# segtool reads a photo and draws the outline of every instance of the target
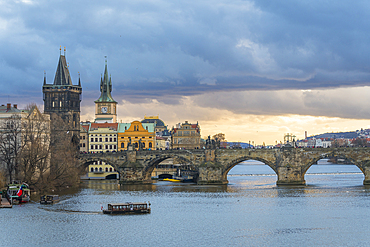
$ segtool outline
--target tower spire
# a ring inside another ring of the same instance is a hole
[[[105,56],[105,62],[104,77],[102,74],[101,79],[100,88],[101,94],[98,100],[94,102],[112,102],[116,103],[116,102],[111,95],[112,87],[112,85],[111,78],[109,77],[107,65],[107,56]]]

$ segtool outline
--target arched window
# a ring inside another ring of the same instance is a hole
[[[98,168],[96,166],[95,171],[96,172],[98,172]]]
[[[106,172],[108,172],[108,168],[106,166],[105,171]]]
[[[149,145],[149,148],[152,148],[152,143],[150,141]]]
[[[121,148],[124,148],[124,143],[122,141],[121,145]]]
[[[103,171],[101,166],[99,169],[100,173],[101,172]]]
[[[95,171],[94,170],[93,166],[92,168],[91,166],[91,172]]]
[[[112,168],[113,167],[109,168],[109,171],[112,172]]]

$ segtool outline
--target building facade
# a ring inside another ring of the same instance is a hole
[[[124,150],[128,150],[130,144],[132,146],[133,150],[146,149],[148,150],[155,149],[156,142],[155,141],[156,136],[155,135],[155,123],[142,123],[139,121],[134,121],[131,123],[119,123],[118,134],[118,151]]]
[[[107,60],[105,60],[105,65],[104,78],[101,78],[100,86],[100,90],[101,94],[98,100],[95,101],[95,123],[116,123],[117,121],[117,103],[113,98],[111,94],[112,88],[112,82],[110,77],[108,77]]]
[[[172,149],[200,149],[201,147],[201,142],[200,127],[198,123],[196,124],[192,124],[187,121],[184,122],[186,123],[181,124],[179,123],[176,127],[172,129],[171,134],[171,143]]]
[[[81,123],[80,126],[80,152],[85,153],[87,153],[89,150],[89,140],[88,131],[90,127],[90,123]]]
[[[88,131],[88,152],[117,152],[117,135],[118,123],[90,123]],[[102,161],[98,161],[88,166],[88,171],[86,177],[83,177],[83,179],[118,179],[118,172],[110,165]]]
[[[64,55],[62,55],[60,50],[60,55],[58,64],[53,84],[47,84],[46,79],[46,75],[44,75],[44,81],[42,89],[43,93],[44,109],[44,113],[51,115],[51,121],[55,121],[58,117],[62,119],[67,127],[67,129],[72,137],[72,141],[77,145],[79,144],[80,120],[80,106],[82,90],[80,78],[79,79],[78,85],[73,85],[69,71],[69,67],[66,60],[65,53],[65,48],[64,51]]]
[[[20,110],[15,103],[12,107],[9,103],[5,106],[5,105],[0,106],[0,156],[0,169],[5,176],[10,180],[19,179],[26,177],[29,179],[35,179],[39,176],[40,172],[45,173],[50,170],[50,153],[49,149],[50,141],[50,115],[41,113],[36,105],[31,107],[28,109]],[[29,170],[33,174],[19,174],[19,165],[22,165],[22,158],[19,156],[22,151],[26,150],[26,157],[28,153],[33,156],[37,155],[39,159],[30,161],[27,165],[34,168]]]

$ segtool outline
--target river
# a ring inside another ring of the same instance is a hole
[[[365,177],[355,165],[331,165],[326,163],[312,166],[305,177],[307,186],[284,187],[276,186],[277,177],[269,167],[253,160],[236,165],[229,173],[227,186],[198,186],[194,184],[182,184],[160,181],[151,185],[131,186],[121,186],[115,181],[87,181],[77,190],[67,192],[61,195],[61,202],[54,205],[40,205],[36,201],[22,205],[16,205],[11,209],[0,209],[1,246],[171,246],[370,246],[370,187],[361,185]],[[106,209],[107,203],[151,201],[152,214],[140,215],[124,215],[112,216],[102,214],[100,209],[102,204]]]

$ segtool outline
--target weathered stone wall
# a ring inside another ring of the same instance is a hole
[[[308,148],[304,149],[292,148],[282,148],[280,149],[228,149],[206,150],[201,149],[187,150],[164,150],[142,151],[131,151],[106,153],[84,154],[80,156],[81,162],[86,163],[94,161],[101,160],[110,164],[120,173],[122,183],[151,183],[150,175],[153,168],[163,160],[169,158],[174,158],[191,164],[198,169],[199,175],[198,184],[223,184],[227,183],[227,173],[237,164],[245,160],[251,159],[261,161],[272,168],[277,174],[278,178],[277,185],[290,185],[305,184],[304,176],[310,166],[316,163],[319,159],[331,157],[337,157],[346,158],[352,161],[365,174],[364,184],[370,184],[370,148]]]

